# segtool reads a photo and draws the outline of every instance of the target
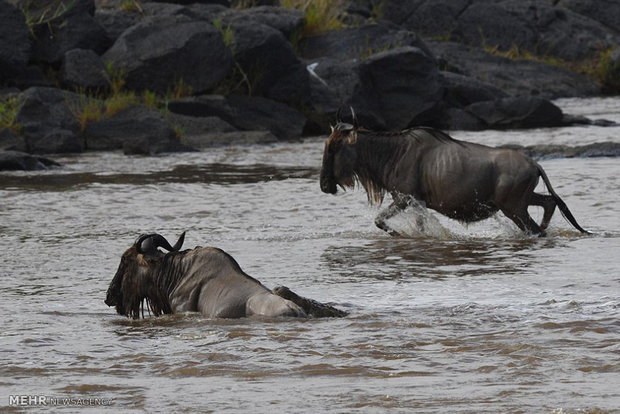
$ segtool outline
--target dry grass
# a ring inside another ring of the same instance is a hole
[[[280,0],[280,6],[284,8],[300,10],[304,12],[305,22],[303,32],[303,36],[307,36],[331,30],[343,29],[345,26],[341,19],[348,3],[346,0]]]
[[[17,121],[17,115],[19,108],[20,103],[18,97],[11,97],[9,98],[0,100],[0,129],[8,129],[14,132],[19,135],[22,130],[22,126]]]

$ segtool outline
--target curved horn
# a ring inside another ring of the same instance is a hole
[[[175,252],[180,250],[183,244],[186,232],[185,230],[180,236],[174,246],[172,246],[172,250],[170,251],[175,251]]]
[[[144,249],[142,245],[144,241],[148,239],[153,235],[149,234],[143,234],[135,241],[134,246],[135,246],[138,253],[144,253],[145,250],[150,250],[152,246],[148,245],[148,246],[146,245],[150,243],[150,241],[144,245]]]
[[[341,113],[341,109],[343,108],[339,107],[336,114],[336,121],[337,123],[341,123],[342,122]]]
[[[352,117],[352,121],[354,128],[354,129],[358,129],[358,121],[354,110],[352,106],[350,106],[351,113]]]
[[[152,234],[148,235],[142,235],[135,243],[138,254],[139,253],[154,254],[157,250],[157,248],[161,247],[169,251],[175,251],[174,249],[164,237],[158,234]]]

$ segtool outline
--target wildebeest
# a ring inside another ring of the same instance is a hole
[[[246,274],[232,256],[217,247],[197,247],[190,250],[180,251],[185,236],[184,232],[173,247],[159,234],[141,235],[122,256],[120,265],[107,291],[105,302],[108,306],[115,306],[118,314],[136,318],[144,315],[144,306],[154,315],[188,312],[200,312],[208,317],[235,318],[256,315],[270,317],[344,316],[346,313],[326,304],[298,296],[285,287],[280,287],[271,291],[255,279]],[[166,249],[168,253],[161,252],[159,248]]]
[[[343,188],[352,188],[357,181],[366,190],[369,204],[381,204],[386,193],[392,194],[393,203],[376,217],[375,225],[393,235],[399,234],[386,224],[386,220],[400,212],[413,203],[419,203],[448,217],[464,222],[473,222],[485,219],[500,210],[522,230],[533,234],[544,235],[557,204],[564,216],[574,227],[583,233],[588,233],[578,224],[566,205],[553,189],[546,174],[540,165],[524,154],[516,150],[495,148],[454,139],[442,131],[427,127],[419,127],[396,132],[375,132],[359,127],[354,111],[351,107],[352,124],[343,122],[338,111],[337,122],[325,144],[320,179],[321,190],[326,193],[336,194],[338,184]],[[545,210],[540,226],[528,214],[529,205],[540,206]],[[534,192],[540,176],[543,180],[550,195]]]

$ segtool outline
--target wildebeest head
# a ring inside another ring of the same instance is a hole
[[[353,168],[355,164],[357,155],[356,156],[355,145],[357,141],[357,133],[358,125],[354,110],[351,107],[352,124],[344,122],[340,115],[340,108],[337,113],[337,121],[336,125],[331,127],[331,133],[326,142],[324,152],[320,180],[321,190],[326,193],[335,194],[337,191],[337,186],[346,187],[353,187],[355,180],[355,174]]]
[[[105,301],[108,306],[115,306],[118,314],[139,318],[141,306],[146,299],[148,308],[156,315],[163,313],[170,313],[167,298],[162,298],[155,279],[156,271],[164,255],[158,248],[160,247],[171,252],[179,252],[184,240],[185,232],[183,232],[174,246],[170,246],[167,240],[159,234],[151,234],[141,235],[130,248],[126,250],[122,256],[120,264],[116,273],[108,288]]]

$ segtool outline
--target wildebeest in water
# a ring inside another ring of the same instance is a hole
[[[109,306],[115,306],[118,314],[136,318],[144,315],[144,307],[154,315],[188,312],[200,312],[208,317],[235,318],[257,315],[268,317],[330,317],[345,316],[346,313],[329,305],[299,296],[284,286],[269,290],[257,280],[246,274],[232,256],[220,249],[212,247],[198,247],[180,252],[185,236],[185,231],[173,246],[160,234],[141,235],[122,256],[120,265],[108,288],[105,303]],[[167,253],[161,252],[159,248],[166,249]]]
[[[454,139],[445,133],[433,128],[421,127],[395,132],[377,132],[359,128],[354,112],[351,107],[352,125],[343,121],[338,110],[337,122],[325,144],[320,179],[321,190],[326,193],[336,194],[338,184],[343,188],[352,188],[358,181],[367,192],[369,204],[381,204],[386,193],[390,193],[394,202],[376,217],[375,225],[393,235],[399,234],[387,225],[386,221],[412,204],[421,204],[451,218],[464,222],[473,222],[486,219],[500,210],[523,231],[539,235],[544,235],[556,207],[573,226],[582,233],[588,233],[578,224],[566,205],[553,189],[546,174],[540,165],[526,155],[516,150],[495,148]],[[544,211],[540,226],[531,217],[527,211],[530,205],[543,207]],[[540,176],[550,194],[541,194],[534,192]]]

